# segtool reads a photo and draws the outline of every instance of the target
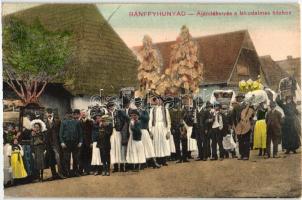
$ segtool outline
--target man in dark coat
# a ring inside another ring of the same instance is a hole
[[[243,101],[245,97],[244,94],[240,93],[236,96],[236,102],[233,103],[233,109],[231,115],[231,123],[235,131],[236,126],[240,123],[241,119],[241,113],[243,110],[248,108],[248,110],[253,109],[252,107],[247,105],[245,101],[244,103]],[[239,151],[240,157],[237,159],[240,160],[249,160],[250,154],[250,136],[252,131],[251,129],[245,133],[236,133],[237,135],[239,146]],[[253,115],[252,115],[248,123],[251,123],[252,125],[252,121]]]
[[[130,107],[130,99],[126,96],[122,98],[123,103],[123,107],[120,112],[121,116],[121,120],[122,128],[121,132],[122,140],[121,148],[122,148],[121,152],[122,156],[122,161],[123,159],[124,163],[120,164],[120,171],[122,172],[126,172],[129,168],[129,167],[126,163],[126,161],[127,147],[130,134],[129,131],[130,118],[129,111],[131,110]]]
[[[211,143],[212,151],[212,156],[211,160],[216,160],[218,159],[217,152],[217,143],[219,147],[219,154],[220,160],[224,160],[223,159],[225,156],[225,151],[223,147],[222,140],[223,142],[224,133],[223,126],[225,126],[223,123],[223,116],[221,112],[221,104],[217,103],[215,105],[215,111],[214,111],[212,120],[213,122],[212,127],[210,131],[210,137],[212,141]]]
[[[170,109],[171,127],[171,134],[173,135],[175,146],[176,152],[176,156],[178,160],[176,163],[188,162],[187,157],[187,137],[185,132],[184,119],[184,110],[181,109],[180,101],[179,98],[176,102],[174,107]],[[182,150],[180,150],[180,145],[182,145]]]
[[[210,138],[210,132],[212,128],[213,120],[213,116],[211,111],[212,107],[212,104],[208,101],[207,100],[206,105],[205,109],[201,112],[203,112],[203,119],[202,117],[203,122],[202,123],[204,127],[203,138],[202,136],[203,142],[203,160],[206,160],[211,157],[211,153]]]
[[[198,148],[198,157],[197,161],[199,161],[203,160],[203,143],[202,136],[204,131],[203,120],[202,110],[203,100],[200,98],[198,98],[193,100],[193,106],[194,104],[193,113],[193,126],[192,135],[191,137],[196,139]]]
[[[271,110],[267,113],[266,117],[267,131],[267,154],[268,158],[270,158],[271,152],[271,142],[273,142],[273,158],[278,158],[277,154],[278,150],[278,145],[280,142],[281,132],[282,114],[277,110],[276,109],[276,104],[275,102],[271,102],[270,105]]]
[[[293,97],[291,96],[286,97],[286,101],[284,102],[281,100],[279,96],[278,96],[276,100],[279,106],[283,109],[284,113],[284,118],[282,128],[282,148],[286,150],[285,154],[289,154],[290,152],[297,153],[296,151],[301,145],[301,141],[299,136],[301,131],[301,129],[299,123],[301,123],[297,119],[298,111],[296,107],[296,105],[293,100]]]
[[[53,109],[47,109],[47,110],[46,129],[47,127],[46,144],[46,159],[47,163],[45,164],[51,168],[52,178],[52,179],[56,179],[59,178],[63,179],[65,178],[62,173],[62,167],[61,162],[62,154],[62,150],[60,146],[59,138],[60,120],[54,118],[54,114],[52,110]],[[58,168],[58,172],[57,174],[55,165],[57,164]]]
[[[91,172],[91,168],[92,150],[91,146],[92,140],[92,135],[91,137],[92,131],[93,121],[87,118],[87,115],[85,111],[82,111],[81,114],[80,121],[82,129],[83,137],[83,144],[80,150],[79,168],[80,174],[86,175],[90,173]]]
[[[80,176],[78,166],[78,154],[79,150],[81,147],[83,142],[83,138],[81,125],[79,120],[77,120],[79,116],[79,112],[74,110],[73,114],[73,118],[68,117],[61,123],[59,135],[60,139],[61,146],[63,150],[64,175],[68,177],[72,176],[71,175],[70,166],[70,157],[72,152],[73,160],[73,165],[74,175],[76,176]]]

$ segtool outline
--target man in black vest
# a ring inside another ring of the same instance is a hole
[[[176,163],[188,162],[187,157],[187,141],[186,132],[184,124],[184,111],[181,107],[180,101],[181,100],[177,99],[174,107],[170,109],[171,125],[171,132],[173,135],[175,146],[176,152],[176,156],[178,161]],[[180,149],[180,144],[182,147],[182,152]]]

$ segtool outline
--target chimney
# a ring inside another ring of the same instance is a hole
[[[292,60],[293,57],[289,55],[287,56],[287,60]]]

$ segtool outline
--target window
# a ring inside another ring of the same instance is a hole
[[[237,71],[238,75],[242,75],[247,76],[249,75],[249,71],[248,66],[237,64]]]

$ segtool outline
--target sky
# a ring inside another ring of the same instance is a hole
[[[248,4],[243,4],[97,4],[98,9],[106,19],[110,18],[109,23],[129,47],[137,46],[142,44],[142,39],[145,34],[150,35],[154,42],[159,42],[175,40],[179,33],[182,25],[186,25],[189,29],[192,36],[197,37],[213,34],[235,31],[244,29],[248,30],[253,41],[255,47],[259,56],[266,55],[271,55],[274,60],[280,60],[285,59],[289,55],[296,57],[300,57],[300,13],[298,4]],[[181,12],[193,15],[164,17],[156,16],[149,16],[137,17],[129,16],[129,13],[137,12]],[[3,15],[7,14],[38,5],[36,4],[5,3],[3,6]],[[199,12],[212,12],[210,11],[238,13],[238,16],[207,16],[201,17],[196,15]],[[255,11],[270,13],[268,16],[239,16],[240,11],[250,12]],[[289,13],[288,15],[273,15],[274,11],[281,11]],[[114,11],[116,12],[111,16]]]

